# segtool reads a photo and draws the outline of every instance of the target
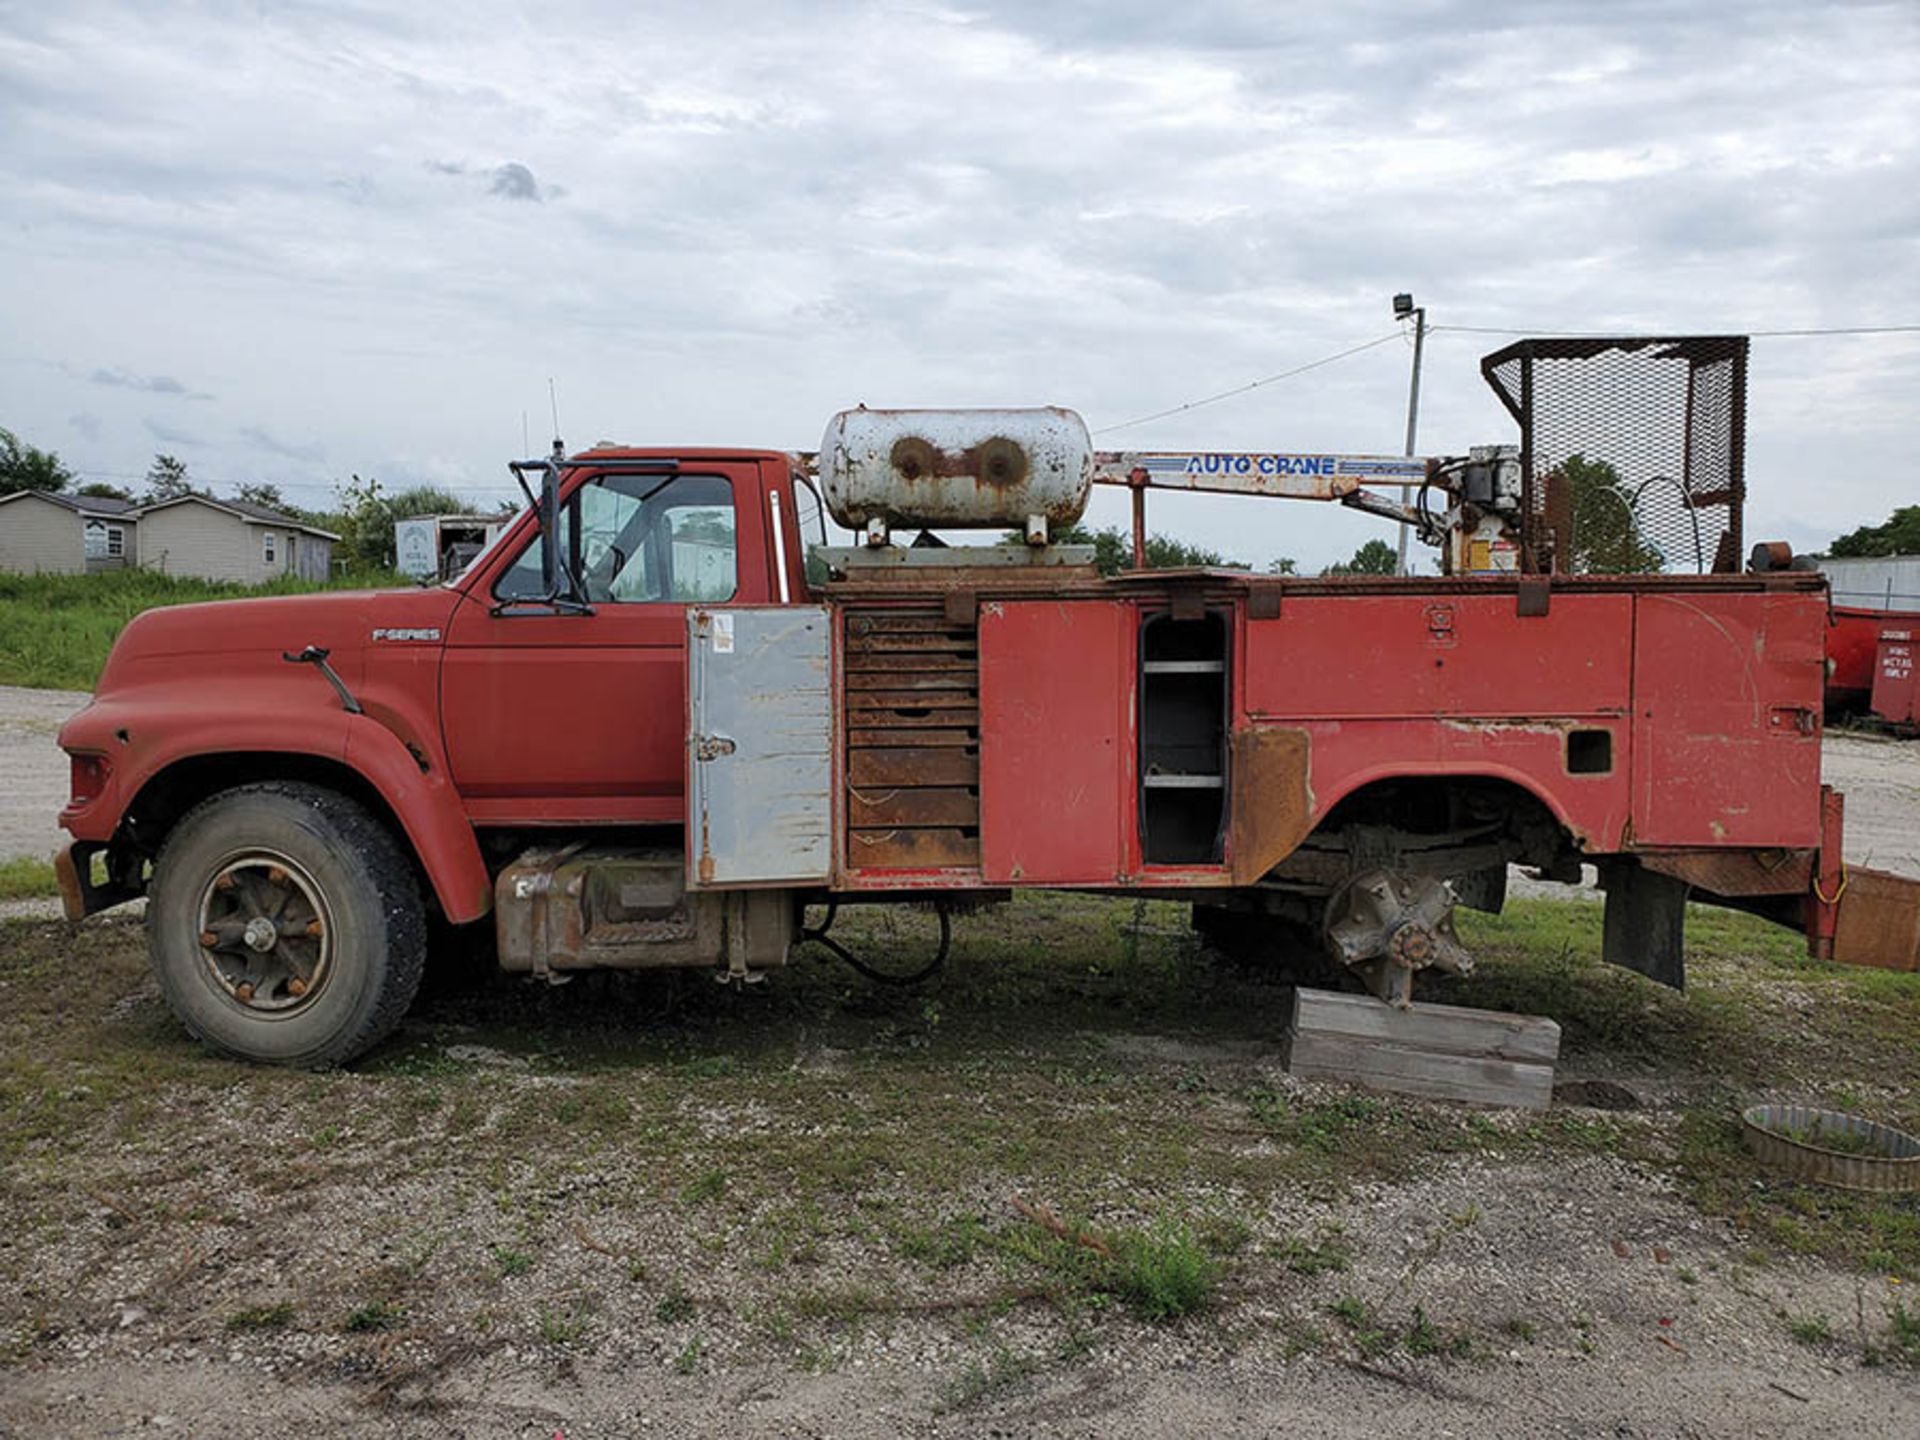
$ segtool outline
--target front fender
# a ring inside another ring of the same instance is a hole
[[[392,731],[364,716],[348,716],[345,763],[380,792],[406,833],[448,920],[459,925],[490,914],[493,900],[492,884],[461,798],[448,781],[446,768],[414,754]]]
[[[404,832],[445,914],[457,924],[480,918],[491,911],[491,888],[482,855],[461,801],[433,756],[418,760],[400,739],[376,720],[335,709],[324,697],[280,687],[258,687],[240,703],[211,715],[204,690],[194,686],[152,686],[124,698],[98,699],[71,719],[58,737],[63,750],[103,756],[109,762],[104,783],[93,797],[68,803],[59,821],[77,840],[105,845],[148,788],[182,763],[233,758],[236,784],[269,775],[274,756],[323,761],[349,772],[378,794]]]

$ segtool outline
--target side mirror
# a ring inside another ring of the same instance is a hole
[[[542,535],[542,595],[550,602],[559,597],[561,569],[558,562],[559,528],[557,523],[558,509],[559,472],[556,466],[543,466],[543,482],[538,504],[537,521]]]

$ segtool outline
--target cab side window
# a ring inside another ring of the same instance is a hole
[[[579,487],[562,507],[557,526],[561,543],[589,603],[713,602],[731,599],[737,588],[737,537],[731,484],[717,476],[612,474],[597,476]],[[543,593],[543,536],[536,536],[494,587],[500,600],[537,600]]]

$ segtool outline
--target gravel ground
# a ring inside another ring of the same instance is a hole
[[[1839,1343],[1808,1345],[1789,1338],[1781,1314],[1851,1316],[1859,1282],[1813,1263],[1752,1270],[1726,1236],[1633,1167],[1598,1158],[1565,1166],[1500,1168],[1455,1163],[1421,1184],[1364,1189],[1327,1208],[1279,1196],[1275,1209],[1297,1223],[1338,1219],[1360,1258],[1339,1289],[1361,1295],[1392,1293],[1439,1216],[1477,1212],[1473,1227],[1418,1274],[1408,1297],[1441,1325],[1493,1337],[1470,1359],[1425,1362],[1290,1350],[1283,1336],[1331,1287],[1303,1281],[1236,1307],[1235,1319],[1102,1335],[1083,1353],[1007,1381],[960,1405],[955,1385],[976,1349],[950,1318],[901,1317],[868,1330],[821,1374],[730,1350],[716,1335],[690,1374],[680,1336],[633,1316],[575,1356],[548,1344],[499,1348],[372,1403],[345,1340],[305,1347],[269,1338],[175,1333],[169,1321],[126,1303],[104,1311],[111,1328],[71,1361],[1,1379],[0,1420],[23,1436],[148,1434],[156,1426],[225,1437],[526,1436],[529,1440],[646,1435],[1097,1437],[1308,1434],[1350,1440],[1417,1434],[1435,1437],[1730,1437],[1903,1437],[1915,1434],[1920,1374],[1902,1366],[1863,1368]],[[1045,1341],[1016,1323],[1006,1326],[1008,1354]],[[584,1251],[572,1258],[584,1275],[606,1262]]]
[[[1847,1198],[1781,1186],[1732,1147],[1716,1154],[1739,1197],[1707,1209],[1678,1158],[1723,1120],[1727,1094],[1839,1085],[1881,1110],[1915,1073],[1886,1035],[1915,1013],[1890,987],[1790,969],[1791,962],[1708,957],[1693,997],[1591,963],[1490,958],[1489,981],[1554,984],[1569,997],[1562,1076],[1631,1090],[1639,1108],[1602,1111],[1564,1100],[1542,1115],[1360,1097],[1285,1075],[1269,1041],[1281,995],[1233,985],[1201,1001],[1181,937],[1157,910],[1131,963],[1094,922],[1130,923],[1122,901],[1016,906],[1001,952],[982,943],[983,916],[938,997],[881,995],[808,962],[756,997],[697,987],[672,1016],[630,1009],[652,992],[638,976],[551,992],[500,981],[476,996],[430,999],[371,1063],[325,1077],[252,1070],[199,1055],[165,1013],[128,922],[0,928],[0,1438],[178,1433],[227,1437],[1000,1436],[1656,1437],[1911,1436],[1920,1406],[1920,1349],[1900,1351],[1888,1318],[1913,1287],[1910,1206],[1847,1222],[1902,1249],[1886,1260],[1844,1263],[1808,1225]],[[1159,1322],[1062,1279],[1011,1201],[1018,1194],[1109,1236],[1171,1212],[1218,1234],[1224,1272],[1212,1304]]]
[[[42,858],[51,855],[64,836],[55,820],[68,794],[68,766],[54,741],[61,724],[90,698],[83,693],[0,686],[0,861],[27,855]]]
[[[1851,732],[1827,734],[1823,744],[1824,779],[1846,795],[1845,852],[1849,863],[1920,877],[1920,740],[1901,740]]]

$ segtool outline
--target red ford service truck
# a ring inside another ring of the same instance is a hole
[[[1687,898],[1751,910],[1804,931],[1815,956],[1913,969],[1916,886],[1842,864],[1842,798],[1820,783],[1827,593],[1818,573],[1738,566],[1745,342],[1631,340],[1584,355],[1510,347],[1486,367],[1521,425],[1521,442],[1453,459],[1097,452],[1068,411],[846,411],[813,458],[772,451],[605,448],[514,465],[532,503],[459,577],[437,588],[260,599],[152,610],[119,637],[92,701],[59,735],[73,767],[61,885],[74,918],[145,895],[152,964],[188,1030],[219,1051],[259,1061],[320,1066],[352,1059],[398,1023],[421,978],[430,921],[493,927],[500,965],[554,981],[587,968],[702,967],[742,983],[785,963],[811,904],[980,901],[1035,887],[1181,899],[1214,945],[1261,948],[1279,928],[1306,933],[1382,998],[1404,1005],[1421,968],[1471,968],[1450,921],[1455,904],[1499,910],[1510,863],[1564,881],[1597,864],[1606,889],[1605,957],[1679,986]],[[1089,547],[1057,543],[1098,480],[1132,489],[1139,546],[1149,491],[1183,489],[1330,500],[1399,518],[1440,547],[1441,576],[1307,579],[1218,570],[1096,572]],[[1681,432],[1640,477],[1649,421],[1562,430],[1543,402],[1561,368],[1624,358],[1687,387]],[[933,530],[1017,529],[1008,544],[943,545]],[[826,545],[823,509],[857,534],[852,545]]]

